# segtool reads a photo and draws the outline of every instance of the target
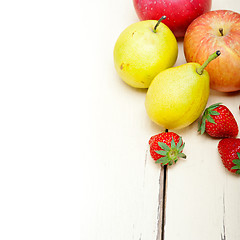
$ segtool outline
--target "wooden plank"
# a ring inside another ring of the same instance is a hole
[[[159,179],[159,186],[158,205],[158,216],[157,221],[158,219],[157,228],[157,233],[156,240],[164,240],[165,228],[165,222],[166,220],[165,215],[166,211],[167,185],[167,173],[168,171],[167,166],[165,166],[161,168],[161,171]]]

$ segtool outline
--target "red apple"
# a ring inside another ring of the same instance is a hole
[[[223,92],[231,92],[240,90],[240,14],[229,10],[216,10],[203,14],[191,23],[188,28],[184,38],[184,51],[187,62],[197,62],[202,64],[213,51],[220,50],[222,55],[214,61],[211,62],[206,68],[210,76],[210,87],[215,90]]]
[[[163,21],[172,31],[176,37],[183,37],[187,28],[192,21],[199,16],[204,13],[211,10],[212,0],[133,0],[134,6],[137,14],[140,20],[158,20],[164,15],[168,17]]]

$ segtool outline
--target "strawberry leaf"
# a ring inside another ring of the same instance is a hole
[[[170,150],[170,147],[166,144],[162,142],[158,142],[158,144],[163,150],[168,151]]]
[[[240,160],[238,159],[234,159],[232,162],[237,165],[240,165]]]
[[[182,152],[185,145],[185,143],[183,143],[183,145],[179,148],[179,152]]]
[[[206,125],[206,121],[211,122],[209,123],[215,124],[215,122],[213,118],[212,119],[211,115],[214,116],[219,115],[220,113],[216,111],[213,110],[218,107],[219,107],[221,103],[217,103],[215,104],[214,104],[205,109],[205,110],[202,117],[201,122],[199,125],[198,129],[198,133],[199,131],[201,135],[205,132]]]
[[[167,151],[163,150],[155,150],[155,152],[161,155],[166,156],[167,155]]]
[[[214,104],[213,104],[207,108],[207,109],[211,111],[212,110],[213,110],[221,105],[223,103],[216,103]]]
[[[207,118],[203,117],[202,120],[199,132],[201,133],[201,136],[205,131],[206,119]]]
[[[176,148],[176,144],[173,138],[173,136],[171,142],[171,146],[172,150],[174,148]]]
[[[186,158],[186,155],[184,153],[180,153],[179,152],[178,157],[185,158]]]
[[[240,169],[240,166],[237,166],[237,165],[231,168],[232,169]]]
[[[156,162],[157,163],[162,163],[160,164],[165,165],[169,162],[169,158],[167,157],[161,157],[163,158],[159,158]]]
[[[202,120],[198,121],[198,131],[199,133],[201,129],[201,125],[202,121],[200,121]]]
[[[237,170],[236,173],[239,174],[240,174],[240,154],[238,151],[237,153],[238,159],[235,159],[231,161],[236,165],[231,168],[233,170]]]
[[[179,149],[181,147],[182,143],[182,137],[180,137],[178,143],[177,142],[177,147],[175,148]]]
[[[171,159],[168,163],[170,167],[173,163],[173,162]],[[165,163],[164,165],[166,165]],[[176,161],[175,162],[176,164]]]
[[[236,165],[231,168],[231,169],[236,170],[237,170],[236,173],[239,174],[240,174],[240,152],[237,152],[238,159],[235,159],[231,161]]]
[[[213,118],[208,114],[206,117],[208,122],[215,124],[215,122]]]
[[[215,115],[213,116],[220,115],[220,113],[219,112],[210,110],[209,113],[211,115]]]

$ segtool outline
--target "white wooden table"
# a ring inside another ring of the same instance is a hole
[[[0,105],[1,118],[0,125],[0,240],[30,239],[59,240],[158,240],[160,231],[158,222],[161,215],[159,203],[159,194],[162,176],[160,166],[154,163],[149,154],[148,140],[151,136],[164,130],[151,122],[146,113],[144,106],[146,90],[134,89],[128,86],[118,77],[113,64],[113,49],[116,39],[124,28],[138,20],[131,0],[56,1],[52,0],[34,1],[11,1],[1,4],[0,11],[1,26],[0,53],[1,64]],[[218,140],[197,134],[197,122],[185,129],[176,131],[181,135],[186,143],[185,150],[188,160],[180,160],[178,164],[169,168],[167,174],[165,240],[240,240],[240,178],[226,171],[222,165],[217,150]],[[222,102],[228,106],[240,125],[240,116],[238,107],[240,103],[239,93],[226,94],[212,91],[208,103]],[[240,12],[240,0],[213,0],[212,9],[228,9]],[[179,40],[179,54],[176,66],[185,63],[182,44]]]

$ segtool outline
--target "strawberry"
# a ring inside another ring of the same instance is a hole
[[[176,163],[179,158],[186,158],[186,154],[182,153],[185,143],[183,143],[182,139],[180,136],[173,132],[162,132],[162,133],[152,136],[149,141],[150,149],[150,153],[152,157],[156,162],[156,163],[160,163],[163,165],[171,165],[174,163]]]
[[[224,166],[231,172],[238,174],[240,174],[240,139],[238,138],[223,138],[218,144],[218,151],[220,155]]]
[[[236,137],[238,134],[238,125],[233,115],[227,107],[218,103],[210,106],[211,107],[206,108],[203,114],[203,116],[199,125],[199,127],[198,131],[202,134],[206,131],[210,136],[217,138]]]

